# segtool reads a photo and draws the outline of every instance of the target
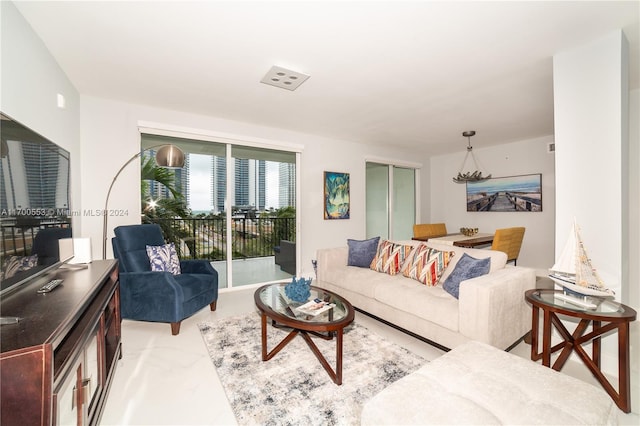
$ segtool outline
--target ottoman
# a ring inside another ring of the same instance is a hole
[[[596,425],[617,424],[618,408],[605,391],[592,385],[517,356],[500,350],[480,342],[472,341],[457,347],[446,354],[394,383],[367,401],[363,408],[361,419],[361,425],[488,424],[591,424]]]

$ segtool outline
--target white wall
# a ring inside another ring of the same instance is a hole
[[[431,197],[430,204],[423,202],[424,209],[431,213],[428,221],[423,213],[423,222],[445,222],[449,232],[456,232],[461,227],[478,227],[480,232],[493,232],[497,229],[515,226],[526,226],[525,236],[517,264],[537,269],[539,275],[545,275],[554,262],[555,179],[554,162],[554,154],[547,153],[547,144],[554,141],[551,136],[480,149],[474,148],[474,154],[487,172],[497,177],[542,173],[542,212],[466,212],[466,185],[453,183],[452,179],[458,172],[466,151],[453,154],[432,157],[430,162],[431,174]]]
[[[298,210],[301,221],[301,270],[307,274],[312,274],[311,259],[315,259],[316,249],[320,248],[346,245],[346,238],[365,239],[365,158],[374,157],[394,159],[405,162],[416,162],[416,153],[381,147],[375,148],[351,142],[321,138],[315,136],[239,122],[86,96],[81,97],[81,134],[83,170],[82,179],[82,213],[103,209],[105,196],[112,178],[121,166],[140,149],[138,127],[139,121],[161,123],[168,126],[177,126],[210,133],[222,133],[239,140],[256,138],[282,144],[294,144],[303,146],[300,171],[301,203]],[[116,182],[109,203],[109,210],[122,210],[129,213],[123,217],[109,217],[108,257],[111,257],[110,240],[114,226],[140,222],[139,164],[135,162],[127,167]],[[324,220],[323,215],[323,171],[350,172],[351,192],[351,218],[347,220]],[[102,217],[83,213],[82,220],[84,232],[82,236],[92,238],[94,258],[102,257]]]
[[[629,207],[628,252],[629,273],[626,287],[629,291],[623,292],[622,301],[640,312],[640,174],[640,90],[630,91],[629,106],[629,179]],[[638,379],[640,375],[640,325],[637,319],[631,326],[631,330],[632,390],[632,406],[635,413],[640,412],[640,384]]]
[[[640,260],[640,90],[630,91],[629,104],[629,161],[628,165],[629,171],[629,230],[628,234],[629,252],[628,259],[629,263],[628,292],[623,293],[623,302],[628,303],[638,309],[640,308]]]
[[[80,144],[79,131],[80,123],[79,94],[41,41],[11,2],[1,1],[0,6],[1,21],[0,30],[1,49],[0,111],[71,152],[71,163],[72,209],[80,204]],[[57,94],[63,95],[67,106],[63,109],[57,107]],[[77,229],[78,221],[73,221],[74,233]]]
[[[637,213],[638,175],[638,121],[637,90],[632,105],[635,114],[633,125],[630,121],[627,65],[628,45],[620,30],[572,50],[554,56],[554,95],[556,150],[556,177],[557,203],[556,226],[560,233],[556,237],[556,248],[564,244],[561,236],[568,231],[574,216],[582,229],[582,235],[590,257],[606,284],[616,292],[616,299],[629,304],[638,311],[637,289],[638,285],[638,217]],[[632,325],[631,348],[631,366],[632,408],[638,413],[640,402],[638,378],[639,364],[637,322]],[[611,335],[603,338],[602,369],[617,377],[617,336]]]
[[[622,81],[621,32],[554,56],[554,89],[556,156],[556,188],[557,194],[556,225],[558,232],[556,240],[556,249],[561,249],[565,242],[564,235],[568,235],[574,216],[580,226],[582,235],[591,258],[608,285],[620,294],[621,281],[622,237],[622,125],[623,91],[627,90]]]

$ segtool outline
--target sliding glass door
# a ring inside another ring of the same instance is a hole
[[[391,208],[392,210],[392,238],[396,240],[407,240],[412,238],[413,234],[413,224],[415,224],[416,210],[416,173],[415,169],[392,166],[393,180],[393,200]]]
[[[389,239],[389,221],[390,217],[389,212],[389,166],[387,165],[367,162],[366,167],[366,234],[368,239],[379,235],[383,239]]]
[[[143,134],[141,139],[142,149],[148,149],[149,156],[143,158],[141,168],[143,222],[157,223],[162,227],[166,239],[175,243],[181,258],[209,259],[219,274],[219,288],[226,288],[289,279],[296,271],[296,198],[296,164],[299,156],[294,152],[261,148],[236,144]],[[170,172],[165,169],[158,169],[153,162],[153,148],[168,142],[182,148],[186,158],[184,168]]]
[[[233,237],[229,242],[232,255],[232,287],[289,278],[296,273],[296,199],[295,195],[296,153],[235,145],[231,149],[231,157],[229,163],[235,168],[228,178],[232,184],[229,193],[231,215],[229,232]]]
[[[416,215],[416,191],[417,169],[373,162],[366,162],[366,232],[367,238],[378,236],[384,239],[400,240],[411,239],[412,235],[412,230]]]

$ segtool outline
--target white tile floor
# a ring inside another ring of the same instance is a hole
[[[255,311],[253,299],[254,286],[220,292],[217,311],[211,312],[206,308],[190,318],[183,321],[180,334],[172,337],[169,324],[149,323],[124,320],[122,324],[123,340],[123,357],[119,362],[101,421],[101,425],[235,425],[236,421],[198,330],[197,323]],[[442,351],[357,312],[356,317],[357,322],[430,360],[442,355]],[[562,371],[588,381],[592,379],[586,368],[568,366]],[[620,424],[640,425],[640,417],[636,414],[626,415],[620,411]],[[525,358],[529,357],[529,346],[522,342],[512,352]]]

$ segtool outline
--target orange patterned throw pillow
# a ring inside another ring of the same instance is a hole
[[[390,241],[385,240],[380,243],[375,256],[370,265],[370,269],[380,272],[386,273],[390,275],[396,275],[401,269],[405,261],[411,252],[413,247],[409,245],[396,244]]]
[[[436,286],[439,280],[451,259],[455,255],[455,251],[440,251],[429,247],[422,243],[414,252],[412,256],[407,260],[403,271],[403,275],[416,280],[428,286]]]

